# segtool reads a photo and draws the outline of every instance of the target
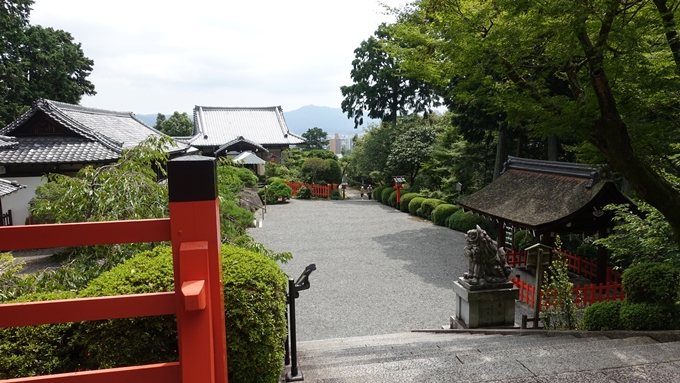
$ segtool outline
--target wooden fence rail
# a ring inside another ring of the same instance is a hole
[[[166,363],[12,379],[0,381],[4,383],[48,382],[69,383],[133,382],[137,383],[227,383],[226,344],[223,299],[221,281],[221,263],[219,229],[219,203],[217,199],[215,159],[195,156],[171,160],[168,165],[168,182],[170,198],[170,219],[163,219],[6,227],[0,228],[0,242],[4,248],[12,250],[107,244],[172,241],[175,292],[7,304],[0,305],[0,328],[120,318],[175,314],[177,318],[179,362]]]
[[[311,184],[306,184],[294,182],[285,182],[292,189],[292,193],[296,194],[298,190],[302,187],[306,187],[312,190],[312,196],[330,198],[330,194],[332,190],[338,189],[338,185],[336,184],[323,185]]]

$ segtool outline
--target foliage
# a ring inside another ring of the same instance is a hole
[[[437,206],[445,203],[446,202],[438,199],[430,198],[428,198],[423,201],[421,205],[422,212],[421,213],[421,217],[431,220],[432,220],[432,213]]]
[[[342,199],[342,195],[339,189],[334,189],[332,191],[331,189],[330,198],[332,200],[340,200]]]
[[[328,172],[324,176],[323,180],[330,184],[340,184],[342,181],[342,171],[340,165],[338,161],[334,159],[328,159],[326,160],[329,165]]]
[[[383,186],[379,186],[375,188],[374,187],[373,196],[373,197],[376,201],[381,202],[382,191],[387,187]]]
[[[648,330],[672,330],[677,328],[677,320],[673,317],[680,314],[677,304],[669,305],[665,305],[649,303],[636,303],[626,300],[621,307],[620,312],[620,322],[625,330],[633,330],[637,331]]]
[[[396,208],[396,199],[397,193],[395,189],[389,196],[387,200],[387,205],[391,206]]]
[[[363,112],[368,111],[368,117],[396,123],[398,114],[405,114],[410,111],[417,112],[430,111],[430,106],[439,106],[438,98],[433,90],[428,84],[411,77],[407,77],[398,65],[398,61],[382,48],[382,43],[391,39],[383,23],[375,32],[373,36],[362,42],[354,52],[355,58],[352,63],[353,68],[350,73],[354,85],[340,87],[344,99],[341,105],[348,118],[354,118],[355,128],[363,123]]]
[[[94,86],[87,78],[92,71],[94,62],[83,54],[80,43],[75,43],[71,34],[62,30],[29,25],[29,18],[32,0],[10,0],[4,1],[0,9],[0,47],[0,57],[2,57],[2,70],[0,70],[0,101],[0,126],[5,126],[24,113],[35,99],[43,98],[75,104],[78,104],[82,96],[96,94]]]
[[[602,301],[600,302],[596,302],[586,308],[583,315],[582,328],[589,331],[616,330],[623,328],[620,319],[620,310],[623,303],[622,301]]]
[[[192,120],[191,120],[186,112],[180,113],[176,111],[167,119],[164,114],[158,113],[154,128],[170,136],[177,137],[183,137],[192,136],[194,125]]]
[[[239,179],[243,182],[244,186],[249,187],[256,186],[258,181],[258,179],[256,175],[250,170],[246,168],[241,168],[241,167],[236,170],[236,174]]]
[[[432,220],[436,225],[442,226],[446,226],[446,222],[449,217],[459,210],[458,206],[451,204],[442,203],[442,204],[437,205],[431,214]]]
[[[273,183],[278,182],[284,182],[285,184],[285,180],[283,178],[279,177],[271,177],[267,179],[267,184],[270,185]]]
[[[409,204],[411,201],[413,199],[420,196],[419,193],[407,193],[403,195],[402,195],[400,199],[400,210],[403,212],[408,213],[409,211]]]
[[[476,215],[469,211],[465,212],[461,209],[450,216],[446,222],[446,226],[452,229],[463,232],[476,228],[477,225],[484,228],[486,221],[483,217]]]
[[[668,261],[680,266],[680,249],[669,224],[658,210],[646,203],[640,202],[637,209],[645,216],[636,215],[627,205],[608,205],[603,209],[615,212],[615,221],[619,222],[612,233],[608,237],[596,240],[594,244],[604,245],[610,252],[612,259],[619,267],[626,268],[633,264],[643,262],[661,262]]]
[[[310,183],[314,183],[325,179],[322,178],[330,171],[330,165],[327,161],[320,158],[315,157],[311,157],[304,160],[302,167],[302,172],[304,176],[306,181]]]
[[[274,181],[265,188],[259,190],[258,193],[261,197],[267,198],[266,199],[267,204],[274,204],[279,203],[279,198],[284,202],[292,197],[292,189],[282,181]],[[264,195],[266,190],[266,196]]]
[[[408,208],[410,214],[413,215],[417,215],[417,210],[420,209],[423,202],[426,198],[422,197],[413,197],[409,203]]]
[[[378,199],[382,204],[387,205],[389,202],[389,198],[392,193],[396,191],[394,188],[390,186],[386,186],[388,187],[383,188],[381,192],[380,193],[380,198]]]
[[[669,264],[651,263],[643,263],[632,266],[623,273],[622,279],[623,289],[626,296],[626,301],[634,303],[673,304],[680,299],[680,269],[676,268]]]
[[[317,127],[307,129],[307,132],[303,133],[302,136],[307,142],[301,146],[307,150],[319,149],[323,149],[329,146],[329,142],[328,138],[328,133],[322,129]]]
[[[513,239],[513,248],[520,250],[523,250],[539,242],[538,238],[534,237],[528,230],[519,230],[515,232]]]
[[[23,290],[21,278],[14,275],[22,269],[23,263],[17,260],[9,253],[0,253],[0,303],[4,301],[11,300],[19,296]]]
[[[8,379],[16,377],[23,377],[52,374],[66,371],[65,361],[69,356],[71,350],[68,344],[65,344],[65,339],[74,323],[4,328],[0,328],[0,379]],[[56,300],[74,298],[75,292],[53,292],[26,295],[11,303]]]
[[[429,160],[433,152],[437,134],[439,133],[434,124],[437,118],[435,114],[426,119],[416,115],[414,116],[402,117],[398,126],[400,130],[392,142],[383,173],[393,175],[405,175],[407,178],[407,182],[412,184],[425,162]]]
[[[309,188],[303,186],[301,187],[300,187],[296,193],[296,198],[303,199],[311,199],[312,195],[312,190]]]
[[[541,290],[542,295],[541,300],[541,304],[543,308],[539,316],[545,328],[555,330],[560,329],[573,330],[580,327],[582,308],[577,302],[581,300],[581,292],[577,293],[576,298],[573,293],[574,285],[569,281],[568,260],[556,260],[551,263],[549,270],[545,272],[544,281]]]

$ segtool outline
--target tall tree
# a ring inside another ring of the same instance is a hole
[[[93,84],[87,79],[93,68],[93,61],[85,56],[79,43],[74,43],[73,38],[68,32],[37,26],[29,26],[28,21],[32,0],[2,0],[0,7],[0,85],[0,125],[6,125],[15,119],[28,108],[37,97],[77,104],[83,95],[96,95]]]
[[[671,143],[680,141],[680,76],[680,59],[674,19],[678,11],[677,4],[669,8],[666,1],[593,0],[589,1],[556,0],[548,2],[505,0],[490,2],[470,0],[421,0],[415,7],[403,12],[392,33],[411,42],[420,41],[419,56],[393,43],[391,52],[409,63],[404,65],[411,75],[433,83],[448,83],[451,78],[462,78],[454,90],[459,97],[482,102],[507,115],[506,121],[511,125],[522,123],[535,134],[572,138],[587,141],[605,155],[608,163],[627,178],[635,191],[664,215],[673,229],[676,241],[680,242],[680,190],[674,189],[663,175],[665,171],[676,172],[667,159],[676,152]],[[562,88],[561,92],[555,91],[554,86]],[[472,89],[471,84],[483,86]]]
[[[158,113],[154,128],[170,136],[177,137],[182,137],[191,136],[193,133],[193,121],[191,120],[186,112],[180,113],[176,111],[167,119],[164,114]]]
[[[383,49],[383,44],[392,38],[382,24],[375,32],[374,35],[363,41],[355,51],[355,58],[352,63],[353,68],[350,73],[354,84],[340,87],[344,99],[341,105],[348,118],[354,118],[355,128],[363,123],[364,110],[368,112],[368,117],[382,120],[388,122],[396,123],[398,115],[404,115],[413,112],[431,111],[430,107],[440,105],[438,97],[434,89],[424,82],[405,75],[397,60]]]
[[[303,146],[308,150],[323,149],[329,145],[328,133],[327,133],[322,129],[318,127],[314,127],[309,129],[308,131],[302,134],[302,137],[305,138],[306,142]]]

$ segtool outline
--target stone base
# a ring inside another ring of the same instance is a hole
[[[453,285],[456,296],[456,312],[451,324],[453,329],[454,321],[458,328],[501,327],[510,327],[514,326],[515,314],[515,300],[519,298],[519,291],[516,287],[491,288],[487,288],[480,290],[471,290],[465,287],[457,280]]]

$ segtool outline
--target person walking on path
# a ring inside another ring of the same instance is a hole
[[[368,200],[371,200],[372,198],[373,189],[370,183],[367,189]],[[363,198],[363,192],[362,193],[362,200]],[[363,186],[362,189],[363,190]]]
[[[364,198],[364,196],[365,190],[363,184],[360,189],[361,200],[365,199]]]

